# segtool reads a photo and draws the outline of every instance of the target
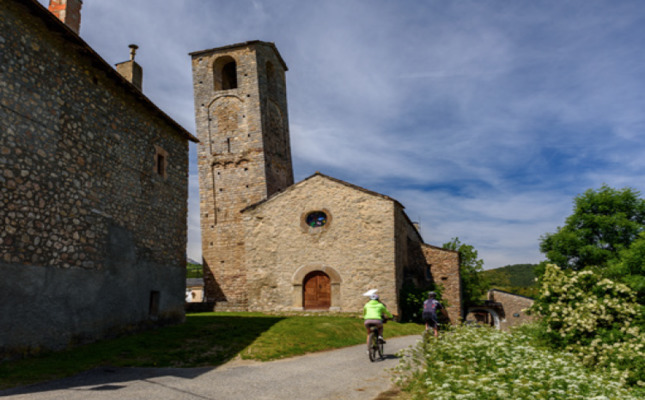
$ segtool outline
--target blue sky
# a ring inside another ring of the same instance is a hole
[[[560,227],[572,210],[572,197],[604,183],[616,188],[630,187],[643,192],[645,171],[645,1],[529,1],[317,0],[224,1],[220,0],[160,1],[84,0],[80,35],[111,65],[128,59],[128,43],[139,44],[137,60],[144,70],[143,92],[189,131],[195,132],[190,52],[251,40],[274,41],[290,69],[287,73],[290,130],[296,182],[318,171],[400,200],[412,220],[420,222],[425,242],[440,246],[455,236],[476,247],[487,268],[540,261],[539,237]],[[188,257],[201,260],[196,146],[191,147]]]

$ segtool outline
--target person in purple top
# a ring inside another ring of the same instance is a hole
[[[434,336],[438,338],[438,332],[439,324],[437,312],[439,310],[447,317],[446,311],[442,304],[436,299],[436,293],[432,291],[428,293],[428,299],[424,301],[422,317],[425,322],[426,333],[431,326],[434,332]]]

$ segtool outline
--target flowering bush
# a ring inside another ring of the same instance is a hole
[[[395,370],[395,381],[411,394],[413,399],[474,399],[481,400],[504,399],[558,400],[583,399],[615,399],[628,400],[642,398],[645,393],[640,387],[632,388],[599,372],[592,372],[580,366],[579,362],[573,355],[534,347],[528,344],[532,338],[520,332],[507,333],[489,328],[479,328],[457,327],[453,332],[443,335],[440,340],[430,337],[404,353],[398,366]]]
[[[584,365],[607,370],[614,379],[631,384],[642,383],[645,379],[645,333],[641,330],[643,306],[636,302],[634,292],[625,285],[606,279],[590,270],[575,272],[566,272],[554,265],[547,265],[540,284],[540,295],[531,309],[542,316],[543,332],[551,344],[572,353],[580,358]]]

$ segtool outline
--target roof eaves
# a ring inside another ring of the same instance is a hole
[[[441,247],[436,246],[425,243],[422,243],[422,246],[424,246],[438,250],[444,251],[446,252],[450,252],[454,253],[459,254],[459,251],[450,249],[446,249]]]
[[[336,178],[334,178],[316,171],[315,173],[304,179],[290,186],[284,190],[276,193],[271,196],[256,203],[250,205],[240,211],[243,212],[253,209],[279,196],[292,190],[313,178],[318,176],[332,181],[373,196],[379,197],[392,202],[404,209],[404,206],[396,200],[388,196],[372,191]]]
[[[242,47],[251,46],[260,44],[268,46],[272,48],[276,54],[285,71],[288,71],[288,68],[285,62],[277,48],[273,42],[268,42],[257,40],[248,41],[239,43],[226,45],[224,46],[201,50],[189,53],[190,56],[193,57],[212,52],[217,51],[230,49]]]
[[[77,34],[42,5],[35,0],[23,0],[18,2],[24,6],[28,7],[31,12],[42,19],[48,29],[55,31],[60,34],[68,41],[79,47],[76,50],[92,58],[92,66],[106,73],[106,75],[118,84],[122,86],[148,107],[156,114],[177,130],[190,141],[195,142],[199,142],[199,140],[163,111],[130,82],[122,76],[94,50]]]

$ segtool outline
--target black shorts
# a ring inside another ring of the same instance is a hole
[[[432,313],[428,313],[424,312],[422,315],[422,319],[423,319],[425,323],[432,327],[438,327],[439,323],[436,317]]]

